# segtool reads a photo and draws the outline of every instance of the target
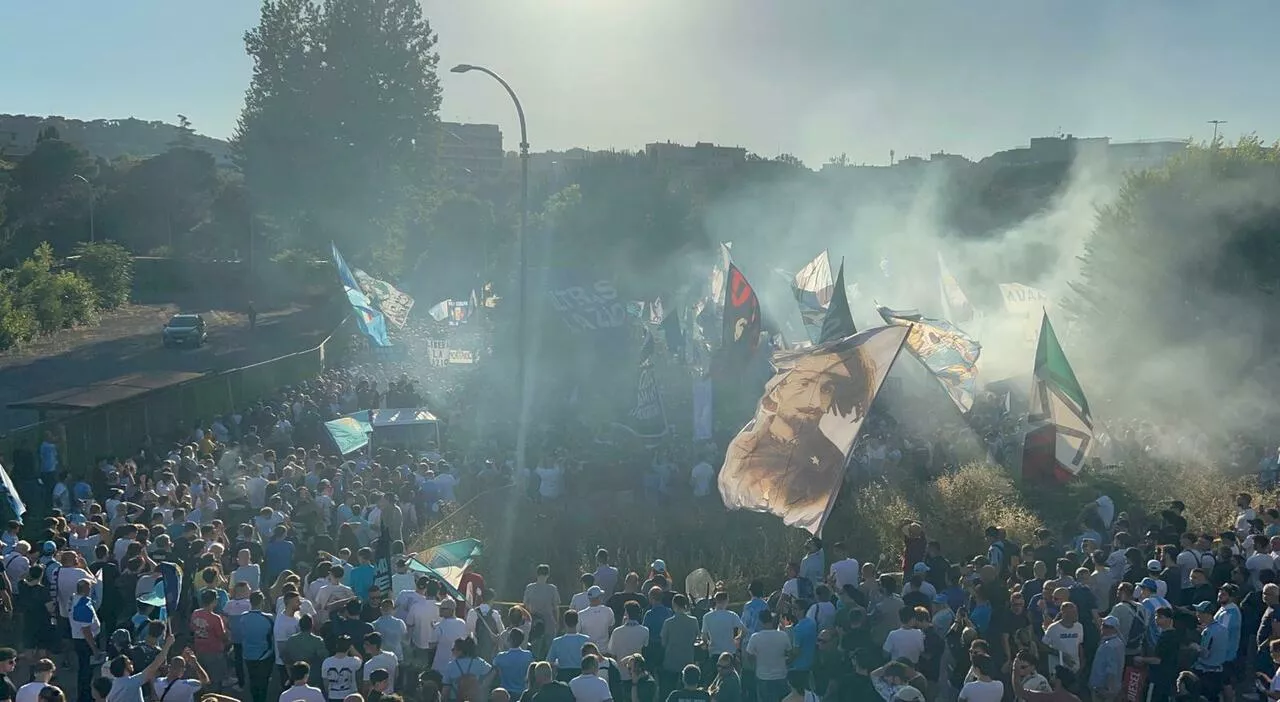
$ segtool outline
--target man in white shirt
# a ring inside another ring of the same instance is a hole
[[[354,592],[342,582],[346,571],[340,566],[333,566],[328,574],[329,582],[318,590],[315,601],[317,613],[316,621],[322,624],[330,619],[331,610],[339,603],[355,597]]]
[[[193,702],[198,692],[210,682],[208,674],[200,665],[191,649],[187,649],[181,656],[174,656],[169,661],[166,676],[156,678],[153,683],[157,700],[162,699],[166,702]],[[184,678],[189,672],[195,678]]]
[[[431,643],[435,645],[436,651],[432,668],[444,675],[453,659],[453,652],[455,641],[469,637],[466,622],[455,616],[456,608],[456,603],[451,597],[447,596],[440,601],[440,620],[436,624],[431,634]]]
[[[829,580],[837,593],[842,592],[846,584],[857,586],[860,575],[860,565],[857,560],[849,556],[846,548],[843,542],[836,542],[830,546],[833,561],[829,570]]]
[[[774,615],[766,610],[759,615],[761,629],[755,632],[748,640],[745,652],[749,659],[754,661],[758,688],[758,695],[761,699],[780,700],[787,696],[789,689],[787,681],[788,665],[788,655],[792,648],[791,636],[786,632],[778,629],[778,623]]]
[[[611,702],[613,698],[608,683],[598,676],[599,660],[595,655],[588,655],[583,657],[581,665],[581,674],[571,680],[569,686],[574,698],[575,702]]]
[[[909,607],[902,607],[899,613],[900,627],[890,632],[884,641],[883,650],[890,660],[897,660],[903,658],[909,659],[913,664],[918,662],[925,646],[925,634],[919,627],[920,623],[914,609]]]
[[[241,549],[237,554],[237,561],[238,567],[231,573],[231,582],[248,582],[252,591],[261,589],[261,569],[259,565],[252,562],[252,552],[248,549]]]
[[[1083,628],[1078,619],[1078,613],[1075,603],[1065,602],[1061,607],[1059,620],[1052,623],[1046,628],[1042,642],[1051,649],[1050,660],[1051,664],[1064,666],[1074,671],[1079,671],[1081,667],[1083,648]]]
[[[56,570],[54,575],[60,616],[67,618],[74,601],[78,583],[84,579],[96,585],[98,578],[89,572],[82,556],[73,551],[64,551],[58,556],[61,567]]]
[[[281,693],[279,702],[328,702],[323,690],[309,685],[311,665],[305,661],[299,661],[288,666],[288,674],[292,684]]]
[[[589,606],[579,611],[579,631],[588,636],[591,642],[596,644],[600,650],[607,650],[608,640],[615,621],[614,611],[600,602],[603,595],[601,588],[593,585],[586,593],[589,600]]]
[[[364,640],[364,650],[367,657],[363,669],[363,677],[365,681],[370,680],[370,676],[373,671],[380,669],[386,670],[388,674],[388,682],[385,694],[394,694],[396,675],[399,662],[396,656],[392,652],[382,650],[382,635],[376,631],[365,635]]]

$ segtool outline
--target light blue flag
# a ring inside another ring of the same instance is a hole
[[[380,347],[390,347],[391,343],[387,336],[386,319],[362,290],[335,244],[331,242],[333,260],[349,301],[356,315],[357,323],[361,330],[369,339],[373,345]]]
[[[925,365],[943,386],[962,413],[966,413],[971,409],[977,389],[976,364],[981,352],[981,345],[948,321],[923,317],[917,310],[892,310],[883,306],[877,306],[877,310],[888,325],[911,326],[903,347],[908,350]]]

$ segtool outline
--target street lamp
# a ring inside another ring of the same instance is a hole
[[[519,255],[518,284],[520,288],[517,350],[518,358],[518,380],[520,408],[521,413],[517,439],[517,470],[524,470],[525,460],[527,415],[526,366],[527,310],[527,239],[529,146],[524,111],[516,93],[506,81],[493,71],[485,67],[467,64],[457,64],[450,71],[459,74],[476,71],[486,74],[498,82],[506,91],[514,103],[518,118],[521,138],[520,147],[521,175],[521,209],[519,229]]]
[[[94,192],[91,184],[89,180],[80,174],[73,174],[73,178],[81,181],[87,186],[89,197],[89,209],[90,241],[91,243],[96,241],[95,233],[94,212]]]

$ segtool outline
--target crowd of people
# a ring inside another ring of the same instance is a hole
[[[622,572],[606,549],[584,555],[596,568],[566,574],[541,565],[517,602],[498,603],[475,562],[453,583],[417,569],[410,546],[459,496],[513,483],[532,501],[556,500],[592,476],[566,450],[534,450],[523,474],[484,432],[456,428],[477,441],[451,451],[383,448],[350,459],[334,455],[322,422],[361,409],[432,403],[404,365],[385,364],[332,370],[235,413],[181,424],[174,436],[147,442],[130,456],[103,456],[90,469],[62,464],[56,439],[15,458],[14,473],[31,510],[1,533],[0,609],[10,622],[0,637],[0,700],[144,702],[367,700],[589,702],[938,702],[1280,699],[1280,505],[1258,505],[1241,494],[1237,521],[1213,533],[1188,533],[1184,506],[1171,502],[1154,523],[1137,523],[1102,496],[1065,530],[1036,533],[1035,543],[1016,544],[993,524],[984,554],[947,553],[927,532],[943,525],[904,524],[901,567],[886,569],[858,545],[809,540],[804,553],[777,554],[778,572],[758,573],[742,593],[723,586],[688,593],[657,552],[643,572]],[[871,422],[856,461],[870,471],[919,463],[937,471],[955,450],[945,426],[928,435],[881,417]],[[683,490],[701,499],[715,492],[716,446],[691,444],[634,459],[643,492],[659,500]],[[465,417],[466,398],[442,395],[441,400]],[[602,451],[617,450],[586,433],[581,440]],[[380,553],[389,554],[390,574],[377,572]]]

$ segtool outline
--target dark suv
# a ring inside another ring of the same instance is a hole
[[[186,347],[201,347],[207,339],[206,323],[200,314],[178,314],[173,316],[163,328],[162,333],[163,343],[165,347],[181,346]]]

